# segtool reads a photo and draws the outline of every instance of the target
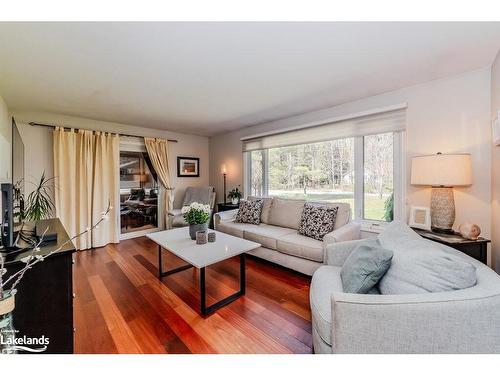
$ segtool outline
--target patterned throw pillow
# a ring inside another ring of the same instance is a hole
[[[298,230],[299,234],[301,234],[322,241],[324,236],[334,230],[334,228],[338,207],[331,207],[324,205],[309,203],[305,203],[302,213],[300,224]]]
[[[263,207],[263,199],[256,199],[258,200],[246,201],[241,201],[240,203],[238,212],[236,216],[235,222],[244,223],[254,224],[259,225],[260,223],[262,207]]]

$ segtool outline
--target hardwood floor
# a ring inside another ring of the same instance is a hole
[[[157,277],[157,246],[144,236],[101,248],[79,252],[75,255],[74,286],[76,297],[74,301],[75,339],[75,353],[312,353],[312,344],[309,299],[310,278],[252,257],[247,257],[247,284],[246,295],[206,318],[199,316],[199,293],[198,270],[193,268],[164,278],[161,282]],[[208,305],[238,290],[239,263],[236,257],[207,268],[206,275]],[[164,270],[183,264],[181,260],[163,250]]]

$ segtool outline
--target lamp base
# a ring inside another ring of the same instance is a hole
[[[451,187],[432,187],[431,198],[431,227],[433,231],[444,233],[452,233],[453,231],[452,227],[455,220],[455,210],[453,190]]]

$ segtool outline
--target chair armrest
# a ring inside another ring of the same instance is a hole
[[[172,209],[168,211],[168,216],[177,216],[182,215],[181,209]]]
[[[345,225],[329,233],[324,236],[323,241],[324,245],[326,246],[332,243],[335,243],[345,241],[357,240],[361,238],[360,235],[361,224],[351,221]]]
[[[235,218],[238,211],[238,209],[234,209],[234,210],[223,211],[215,213],[214,216],[214,225],[215,229],[217,229],[217,225],[221,223],[222,222],[227,222],[234,221]]]
[[[484,288],[478,286],[458,291],[404,295],[370,295],[339,293],[332,293],[332,352],[337,353],[500,353],[500,331],[494,327],[500,327],[500,295],[494,292],[485,293]]]
[[[329,244],[324,247],[324,263],[328,265],[342,267],[344,263],[347,258],[351,253],[358,245],[368,241],[368,239],[363,239],[359,240],[347,241]]]

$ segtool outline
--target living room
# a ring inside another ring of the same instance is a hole
[[[0,254],[0,347],[2,353],[67,354],[170,354],[260,354],[500,354],[500,22],[174,22],[69,22],[0,22],[0,181],[2,185],[2,246]],[[302,365],[314,365],[316,356],[306,356]]]

